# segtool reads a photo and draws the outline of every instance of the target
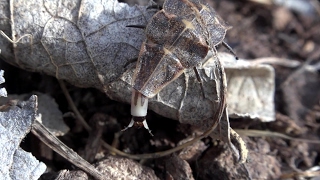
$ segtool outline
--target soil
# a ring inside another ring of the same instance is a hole
[[[287,8],[283,6],[262,4],[248,1],[217,0],[209,3],[228,24],[234,27],[227,33],[226,42],[230,45],[240,58],[253,59],[264,57],[276,57],[301,61],[302,65],[294,68],[280,65],[273,65],[276,71],[276,89],[274,98],[276,106],[276,121],[268,123],[264,123],[257,120],[243,119],[230,119],[232,129],[255,129],[281,133],[295,138],[311,140],[319,140],[320,114],[320,16],[319,12],[304,14]],[[180,153],[160,158],[143,160],[138,163],[153,170],[158,179],[196,179],[200,180],[215,179],[248,179],[247,172],[249,172],[252,179],[311,179],[320,176],[320,171],[315,171],[312,175],[310,168],[318,166],[320,158],[320,145],[302,140],[290,140],[277,137],[249,137],[243,136],[249,150],[249,157],[246,165],[238,165],[233,163],[231,152],[223,142],[207,138]],[[130,105],[112,101],[102,92],[95,89],[83,89],[67,85],[72,98],[81,114],[95,129],[94,122],[97,116],[106,122],[101,136],[107,143],[115,145],[118,149],[131,154],[153,153],[173,148],[182,140],[190,135],[192,127],[160,116],[151,111],[147,114],[148,124],[154,135],[152,138],[145,129],[139,129],[131,128],[119,135],[119,131],[129,123],[131,117],[130,112]],[[70,132],[59,138],[73,150],[84,156],[85,147],[96,134],[87,132],[73,116],[67,114],[71,111],[56,79],[39,73],[31,73],[11,66],[0,61],[1,69],[5,70],[6,90],[12,94],[18,94],[38,92],[46,93],[54,98],[65,115],[64,121],[70,128]],[[43,145],[31,134],[26,137],[22,145],[25,150],[29,151],[48,166],[51,172],[57,172],[63,169],[76,169],[73,165]],[[97,147],[97,153],[109,155],[108,150]],[[316,66],[318,62],[318,69],[306,70],[303,65]],[[320,1],[311,1],[316,8],[320,8]],[[94,155],[90,154],[91,163],[95,162]],[[228,51],[220,47],[218,51]],[[45,148],[46,153],[42,153]]]

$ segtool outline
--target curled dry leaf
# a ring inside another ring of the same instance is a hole
[[[146,7],[138,6],[131,7],[124,3],[119,3],[115,0],[103,1],[45,1],[38,0],[34,1],[13,2],[11,8],[9,2],[4,2],[1,6],[0,16],[1,17],[0,29],[10,36],[11,40],[17,43],[13,44],[1,35],[0,40],[0,47],[2,50],[2,55],[7,62],[16,66],[30,71],[43,72],[59,79],[63,79],[79,87],[94,87],[103,90],[103,86],[108,86],[109,83],[116,79],[124,72],[126,63],[131,60],[137,57],[144,35],[143,30],[125,27],[128,25],[144,25],[155,11],[153,10],[146,10]],[[23,38],[16,42],[18,39],[26,34],[31,35]]]
[[[65,124],[63,120],[62,113],[59,109],[58,105],[53,98],[48,95],[40,93],[41,92],[36,92],[38,101],[38,115],[37,120],[40,120],[42,124],[48,128],[55,136],[61,136],[65,134],[69,131],[69,127]],[[7,96],[9,97],[7,98],[0,98],[0,104],[4,104],[8,102],[9,101],[26,100],[29,96],[29,94],[25,94],[17,95],[11,94]]]
[[[0,174],[1,179],[16,179],[35,180],[39,178],[43,174],[46,169],[46,165],[44,163],[40,162],[33,157],[30,153],[26,152],[19,147],[22,140],[30,130],[33,123],[35,119],[37,108],[37,97],[33,95],[28,101],[19,102],[18,101],[16,105],[8,106],[5,110],[0,112],[0,152],[1,158],[0,165],[1,169]]]
[[[1,7],[0,16],[7,17],[1,19],[0,28],[11,35],[12,40],[15,41],[27,34],[32,34],[13,44],[0,35],[0,49],[5,60],[11,64],[27,70],[41,72],[63,79],[79,87],[94,87],[103,91],[111,98],[115,100],[130,103],[131,97],[131,84],[135,63],[129,63],[137,57],[142,42],[145,38],[144,31],[136,28],[127,28],[126,25],[145,25],[156,11],[142,6],[129,6],[124,3],[119,3],[114,0],[108,1],[79,1],[55,3],[39,1],[23,2],[25,4],[14,3],[10,12],[9,4],[5,4]],[[210,66],[206,66],[200,69],[200,74],[203,78],[206,98],[202,98],[201,90],[193,71],[185,71],[183,75],[170,84],[151,100],[149,104],[150,109],[166,117],[178,120],[182,123],[199,124],[209,126],[220,97],[217,95],[219,76],[217,77],[215,59]],[[273,102],[269,95],[266,99],[258,99],[259,107],[253,106],[256,100],[244,101],[240,104],[232,100],[228,100],[230,108],[230,115],[245,116],[259,118],[269,121],[275,116],[272,114]],[[228,90],[231,94],[248,96],[252,91],[257,93],[258,98],[265,98],[254,82],[248,87],[256,89],[248,91],[244,90],[239,94],[238,88]],[[266,91],[273,92],[271,69],[266,68],[267,76],[260,73],[260,77],[271,78],[267,80],[271,84]],[[242,68],[241,72],[245,69],[251,72],[251,67]],[[233,86],[230,80],[229,87]],[[227,77],[229,71],[227,66]],[[260,111],[267,108],[267,111]],[[29,8],[33,10],[31,14]],[[261,78],[259,82],[265,80]],[[239,111],[239,107],[244,108]]]

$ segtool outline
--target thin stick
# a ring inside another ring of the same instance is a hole
[[[58,81],[63,92],[67,100],[70,107],[75,114],[77,118],[86,130],[89,132],[91,131],[91,128],[82,116],[76,107],[66,87],[64,82],[62,80],[58,80]]]
[[[294,78],[302,72],[306,70],[307,66],[309,66],[309,65],[312,60],[313,59],[310,59],[306,61],[302,64],[302,66],[300,67],[288,76],[284,82],[279,86],[282,87],[289,84]]]
[[[240,134],[245,136],[254,137],[270,137],[281,138],[294,141],[300,141],[308,143],[316,144],[320,144],[320,141],[318,140],[314,140],[298,138],[291,137],[287,135],[281,133],[269,131],[258,130],[250,129],[235,129],[233,130]]]
[[[50,132],[46,127],[42,125],[39,121],[35,120],[33,124],[31,129],[32,133],[36,136],[44,143],[53,150],[59,154],[73,164],[84,171],[91,175],[95,178],[100,180],[104,179],[102,174],[97,170],[89,163],[81,157],[75,152],[63,143]]]

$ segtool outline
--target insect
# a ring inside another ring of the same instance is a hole
[[[210,49],[216,52],[216,46],[222,44],[233,53],[232,49],[223,41],[227,30],[231,28],[222,19],[209,5],[203,3],[199,0],[165,0],[162,10],[158,11],[151,19],[145,28],[146,39],[142,44],[133,78],[133,84],[131,106],[131,112],[132,118],[129,124],[123,131],[133,126],[142,127],[142,126],[152,134],[147,124],[146,119],[148,104],[148,99],[153,97],[166,86],[171,82],[178,78],[187,68],[193,68],[200,83],[202,82],[196,67],[200,65]]]

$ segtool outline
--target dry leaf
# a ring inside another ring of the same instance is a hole
[[[17,105],[11,106],[6,109],[6,111],[0,112],[0,152],[1,158],[0,165],[1,169],[0,174],[0,179],[17,180],[25,179],[26,180],[35,180],[39,178],[43,174],[46,169],[46,165],[38,160],[29,153],[22,150],[19,146],[24,137],[29,133],[32,125],[35,119],[37,108],[37,96],[32,96],[28,101],[18,102]]]
[[[1,16],[0,28],[15,42],[21,37],[27,34],[32,35],[23,38],[14,45],[2,36],[0,38],[0,49],[2,49],[2,55],[7,62],[21,68],[31,71],[42,72],[60,79],[64,79],[73,84],[80,87],[94,87],[103,90],[103,86],[108,86],[109,83],[116,79],[125,71],[124,67],[128,61],[137,57],[140,46],[144,38],[144,34],[143,30],[135,28],[128,28],[127,25],[144,25],[156,10],[146,10],[146,7],[138,6],[131,7],[124,3],[119,3],[115,0],[101,1],[44,1],[38,0],[36,1],[22,1],[12,2],[12,8],[7,0],[1,5],[0,18]]]
[[[44,94],[37,92],[38,104],[38,111],[39,115],[38,120],[41,120],[41,123],[45,126],[56,136],[61,136],[68,132],[69,131],[69,127],[64,123],[62,113],[59,109],[58,105],[53,98],[45,94]],[[29,94],[25,94],[17,95],[10,94],[7,98],[0,98],[0,104],[4,104],[8,102],[10,100],[21,100],[21,101],[26,99],[30,96]]]
[[[12,40],[15,41],[24,35],[31,34],[33,38],[25,37],[8,50],[12,43],[0,36],[0,48],[7,62],[27,70],[42,72],[67,81],[79,87],[94,87],[104,91],[110,98],[118,101],[130,103],[131,97],[131,81],[135,64],[130,62],[137,57],[142,42],[145,38],[143,29],[130,28],[126,25],[144,25],[156,10],[140,6],[131,7],[126,4],[115,1],[81,1],[54,3],[40,1],[38,2],[33,1],[22,4],[13,3],[12,15],[7,11],[0,11],[0,16],[7,17],[0,24],[0,29],[5,29],[7,34],[12,34]],[[179,78],[162,90],[149,104],[150,109],[166,117],[178,120],[182,123],[199,124],[206,127],[210,126],[213,115],[219,103],[217,81],[221,81],[215,71],[216,64],[214,59],[212,65],[201,68],[200,73],[205,81],[204,86],[207,98],[202,98],[200,86],[193,71],[187,71]],[[273,102],[268,95],[265,99],[256,99],[249,101],[242,101],[242,110],[230,107],[239,107],[238,100],[235,105],[233,100],[228,100],[230,109],[229,115],[248,116],[254,118],[259,118],[269,121],[274,117],[271,110]],[[270,78],[271,67],[266,67],[266,78]],[[13,26],[10,32],[9,21],[12,16]],[[269,89],[273,95],[272,80],[268,79],[271,85]],[[256,92],[260,93],[259,89],[252,89],[247,93]],[[1,7],[5,10],[9,9],[9,5],[5,4]],[[260,88],[252,85],[247,88]],[[231,94],[240,93],[229,90]],[[32,14],[27,9],[33,9]],[[257,101],[259,106],[253,106]],[[247,71],[252,71],[250,66]],[[233,87],[232,82],[228,86]],[[253,72],[252,76],[257,75]]]
[[[0,88],[0,97],[7,97],[7,92],[5,88]],[[3,70],[0,70],[0,84],[4,83],[5,81],[4,76],[3,78],[4,72]]]

